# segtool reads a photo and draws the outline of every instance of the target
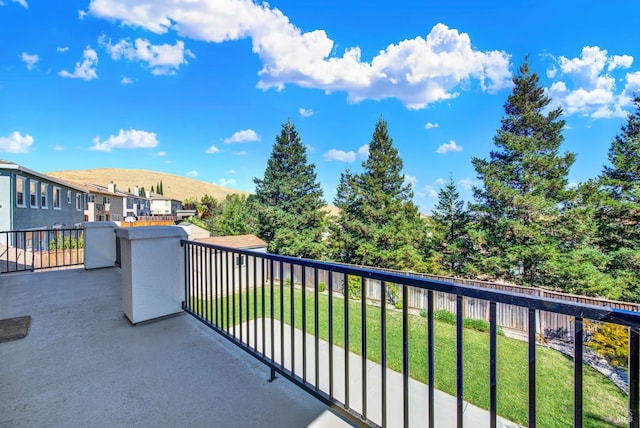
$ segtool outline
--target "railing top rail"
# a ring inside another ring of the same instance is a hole
[[[531,309],[546,311],[581,318],[614,323],[640,329],[640,313],[632,311],[604,306],[600,306],[504,291],[481,288],[446,281],[427,279],[400,273],[387,272],[335,263],[265,253],[191,241],[183,240],[183,244],[254,256],[284,263],[290,263],[306,267],[358,276],[374,280],[408,285],[413,287],[459,295],[467,297],[524,307]]]

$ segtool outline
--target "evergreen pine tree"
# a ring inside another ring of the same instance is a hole
[[[621,133],[615,136],[608,151],[609,166],[605,166],[600,178],[602,186],[602,197],[597,214],[599,245],[609,256],[610,260],[607,270],[615,279],[619,290],[625,300],[640,301],[640,96],[635,95],[634,99],[635,111],[629,115],[626,124],[622,126]]]
[[[422,271],[424,264],[424,257],[422,253],[425,239],[425,228],[417,207],[412,201],[413,195],[410,184],[405,183],[402,171],[403,163],[388,133],[387,123],[382,118],[377,122],[369,148],[369,156],[362,164],[364,171],[360,174],[352,175],[348,171],[342,175],[335,202],[341,211],[332,239],[332,248],[338,248],[338,259],[344,262],[393,269]]]
[[[563,138],[561,131],[565,123],[560,117],[563,111],[560,107],[544,113],[550,101],[539,81],[537,74],[529,70],[528,57],[513,79],[514,87],[504,106],[506,115],[501,121],[501,127],[494,138],[496,150],[491,152],[489,160],[474,158],[472,162],[483,186],[473,190],[476,203],[473,207],[481,233],[478,244],[484,253],[478,258],[482,264],[482,270],[498,277],[508,277],[514,272],[521,282],[530,285],[542,285],[550,275],[548,263],[558,254],[558,241],[555,235],[561,227],[559,221],[560,209],[567,199],[568,172],[575,159],[575,153],[558,154]]]
[[[294,125],[288,120],[282,127],[281,133],[276,137],[263,179],[253,178],[256,185],[255,202],[257,218],[257,234],[269,244],[268,250],[273,253],[308,258],[323,258],[325,253],[322,235],[325,229],[324,221],[325,219],[323,195],[315,171],[315,165],[307,162],[306,150]]]
[[[438,202],[433,212],[432,217],[434,228],[434,236],[435,242],[433,255],[437,258],[440,265],[449,275],[464,276],[469,272],[469,263],[473,247],[468,234],[471,217],[464,207],[464,201],[461,200],[454,181],[451,177],[448,183],[438,192]]]

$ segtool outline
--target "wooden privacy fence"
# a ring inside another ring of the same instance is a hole
[[[357,266],[372,270],[403,274],[432,280],[529,295],[564,301],[568,301],[640,312],[640,305],[638,304],[564,293],[551,290],[490,282],[391,270]],[[548,339],[573,340],[574,328],[573,318],[565,315],[538,310],[536,316],[536,334]],[[497,303],[497,324],[503,328],[526,335],[528,326],[528,308],[513,305]],[[465,297],[463,309],[465,317],[489,321],[489,301]],[[272,273],[268,266],[266,270],[269,278],[271,273],[275,281],[279,281],[281,271],[284,281],[290,281],[293,272],[293,283],[302,287],[302,266],[295,265],[292,270],[289,264],[280,265],[276,261]],[[332,276],[332,289],[334,293],[345,294],[344,274],[323,270],[318,272],[318,280],[328,290],[330,273]],[[427,308],[427,290],[411,287],[408,291],[408,308],[418,311]],[[434,310],[445,310],[456,314],[456,297],[452,294],[434,291]],[[374,303],[381,302],[381,290],[380,281],[365,279],[367,299]],[[314,276],[310,268],[305,272],[306,287],[314,287],[313,280]],[[397,301],[391,287],[387,287],[387,300]]]

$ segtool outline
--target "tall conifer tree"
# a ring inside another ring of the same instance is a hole
[[[514,273],[521,282],[530,285],[542,285],[548,275],[548,264],[558,253],[558,241],[555,235],[559,226],[559,212],[567,197],[568,172],[575,159],[575,153],[558,154],[563,138],[561,131],[565,123],[560,118],[563,110],[559,107],[545,113],[550,101],[539,81],[538,75],[530,70],[527,58],[513,78],[514,87],[504,106],[506,115],[501,121],[501,127],[494,138],[496,150],[491,151],[489,160],[474,158],[472,162],[483,185],[474,189],[475,203],[472,207],[479,221],[482,236],[478,243],[483,250],[481,258],[483,270],[499,277],[508,277]]]
[[[308,258],[324,258],[325,246],[322,241],[325,214],[322,209],[325,204],[322,191],[315,172],[315,165],[307,162],[306,150],[293,124],[288,120],[282,127],[281,133],[276,137],[263,179],[253,178],[256,185],[255,203],[257,218],[257,234],[268,243],[270,252],[286,255]]]
[[[464,206],[464,201],[461,200],[454,181],[451,177],[449,182],[438,192],[438,202],[432,214],[434,229],[435,248],[433,254],[437,259],[438,264],[450,275],[463,276],[469,272],[469,263],[473,247],[468,235],[468,230],[471,218]]]
[[[640,96],[636,95],[634,99],[635,111],[629,115],[626,124],[622,126],[621,133],[617,135],[612,142],[608,154],[611,165],[605,167],[600,178],[603,192],[597,215],[599,246],[608,254],[610,261],[607,270],[615,279],[619,292],[625,300],[640,301]]]
[[[422,270],[424,263],[423,249],[425,236],[425,228],[417,207],[412,201],[413,194],[410,184],[406,184],[402,173],[403,163],[389,135],[386,121],[381,119],[377,122],[369,148],[369,157],[362,163],[363,173],[352,175],[349,171],[342,176],[335,203],[342,210],[337,223],[337,229],[332,238],[332,247],[340,249],[337,255],[338,260],[349,263],[403,270]]]

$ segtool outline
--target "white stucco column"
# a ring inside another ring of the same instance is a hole
[[[187,239],[187,234],[181,227],[173,226],[153,226],[149,227],[120,228],[116,230],[116,236],[120,241],[122,292],[122,302],[123,312],[133,325],[145,321],[174,314],[182,311],[182,302],[184,298],[184,288],[185,266],[183,249],[180,245],[180,239]]]
[[[87,222],[83,223],[84,233],[84,265],[85,269],[92,269],[108,267],[114,267],[116,259],[116,237],[114,232],[117,226],[115,222],[108,222]]]

